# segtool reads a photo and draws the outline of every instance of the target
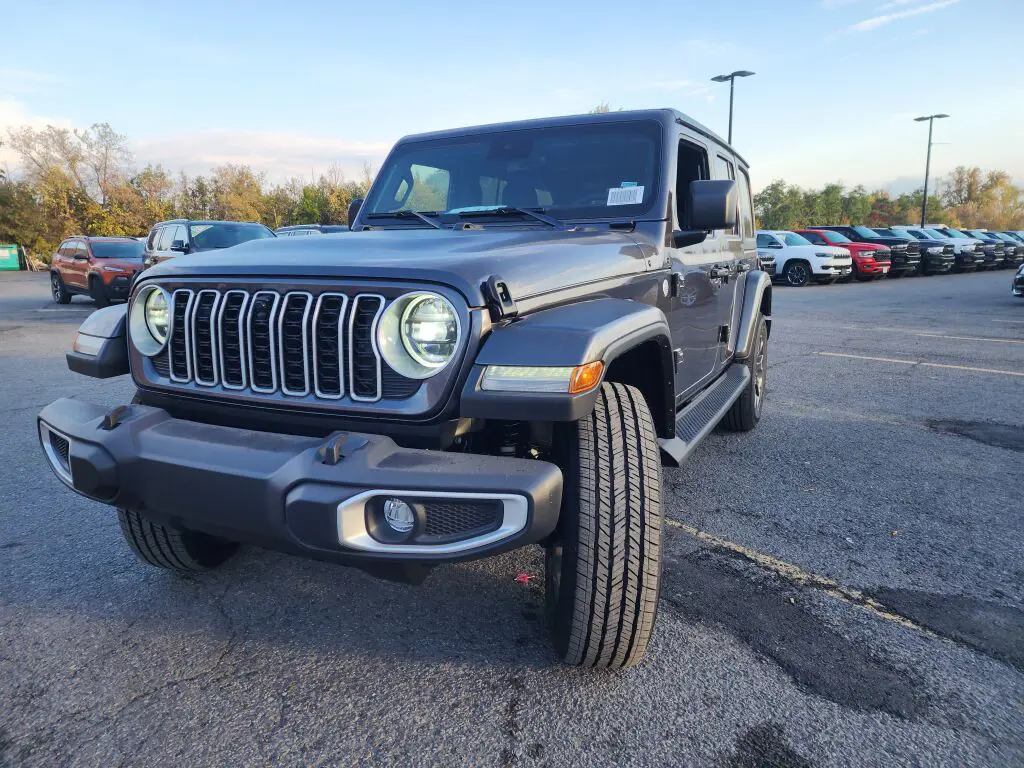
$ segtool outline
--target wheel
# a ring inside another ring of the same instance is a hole
[[[61,277],[58,273],[51,273],[51,295],[56,303],[64,305],[70,303],[72,297],[70,293],[67,289]]]
[[[812,273],[808,263],[801,261],[788,261],[784,270],[783,275],[788,285],[795,287],[801,287],[807,285],[811,278]]]
[[[565,478],[561,518],[558,531],[546,548],[545,571],[545,608],[554,646],[561,659],[569,665],[615,669],[637,664],[643,657],[655,624],[661,569],[661,460],[655,430],[648,407],[637,388],[616,383],[604,383],[591,416],[565,426],[556,447]]]
[[[103,308],[109,305],[110,301],[106,294],[104,286],[101,279],[94,276],[89,279],[89,287],[90,295],[97,307]]]
[[[768,331],[765,317],[760,314],[755,329],[753,352],[744,363],[750,371],[750,379],[747,386],[722,419],[722,427],[732,431],[751,431],[759,422],[765,395],[768,364]]]
[[[237,550],[237,544],[203,533],[186,529],[166,526],[149,521],[133,510],[118,509],[119,521],[125,540],[140,560],[151,565],[183,573],[191,573],[211,569],[225,562]]]

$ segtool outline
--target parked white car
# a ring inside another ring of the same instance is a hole
[[[758,254],[774,254],[776,262],[776,278],[792,286],[803,286],[813,281],[827,284],[834,282],[841,277],[850,275],[852,270],[852,259],[849,250],[836,246],[816,245],[797,233],[789,231],[763,231],[757,231],[757,242]]]

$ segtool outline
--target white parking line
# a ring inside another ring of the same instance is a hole
[[[967,340],[999,343],[1024,344],[1024,340],[1018,339],[1010,339],[991,337],[967,337],[955,335],[951,335],[930,331],[918,331],[906,329],[899,329],[900,335],[911,335],[921,337],[950,339],[953,340]],[[894,332],[893,327],[875,327],[859,325],[843,325],[842,329],[869,331],[881,331]]]
[[[814,353],[821,356],[837,357],[917,366],[946,369],[960,370],[974,372],[1024,377],[1024,372],[1008,371],[1004,370],[946,364],[931,363],[923,361],[888,358],[819,351]]]

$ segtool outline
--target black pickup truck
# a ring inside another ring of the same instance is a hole
[[[826,229],[838,232],[855,242],[862,242],[889,247],[891,268],[888,274],[889,279],[917,273],[921,261],[920,246],[917,242],[904,237],[888,236],[883,236],[869,227],[857,225],[829,225],[827,226],[813,226],[808,229]]]
[[[146,563],[185,572],[215,567],[242,542],[329,561],[415,584],[439,563],[477,559],[529,544],[544,547],[547,615],[556,651],[567,664],[616,668],[641,660],[654,627],[661,575],[662,465],[678,465],[716,425],[742,432],[757,426],[765,399],[772,290],[769,276],[758,268],[747,164],[729,145],[691,119],[670,109],[548,119],[447,131],[403,138],[387,157],[365,201],[353,202],[350,236],[258,239],[221,252],[174,258],[141,273],[128,305],[95,312],[82,326],[67,362],[73,371],[99,378],[130,374],[138,392],[133,401],[113,409],[65,398],[44,407],[37,422],[42,449],[57,478],[80,494],[116,508],[127,544]]]

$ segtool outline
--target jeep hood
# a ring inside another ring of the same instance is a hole
[[[597,281],[636,273],[636,266],[631,260],[645,257],[635,240],[624,233],[600,229],[569,231],[517,227],[505,229],[494,228],[470,230],[399,229],[357,232],[313,238],[283,238],[254,240],[219,251],[209,251],[170,259],[142,273],[144,279],[167,277],[208,277],[351,278],[436,283],[450,286],[462,293],[471,307],[484,305],[481,286],[490,276],[500,276],[508,285],[513,299],[517,301],[576,283]]]

